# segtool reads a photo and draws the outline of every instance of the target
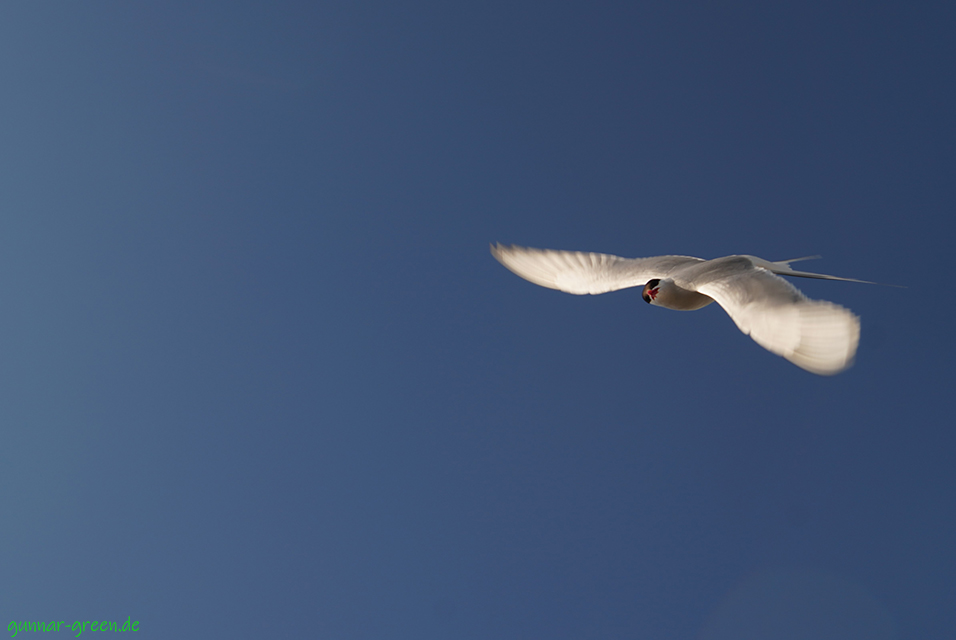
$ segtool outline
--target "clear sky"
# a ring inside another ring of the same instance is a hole
[[[0,7],[0,545],[0,631],[12,620],[139,620],[142,637],[380,639],[926,639],[956,637],[956,384],[951,266],[956,229],[956,8],[952,2],[509,2],[5,2]],[[580,298],[537,287],[507,272],[487,251],[494,241],[629,256],[751,254],[775,260],[822,253],[807,269],[908,287],[799,280],[805,294],[843,304],[862,317],[862,337],[855,367],[831,379],[812,375],[753,344],[716,305],[689,314],[651,307],[633,290]]]

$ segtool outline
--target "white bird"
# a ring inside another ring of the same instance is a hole
[[[860,280],[796,271],[790,268],[790,263],[809,258],[772,262],[748,255],[735,255],[709,260],[684,256],[665,256],[631,259],[606,254],[536,249],[496,244],[491,246],[492,255],[512,272],[535,284],[577,295],[602,293],[632,287],[643,286],[642,297],[649,304],[677,310],[696,310],[716,301],[730,316],[740,330],[766,349],[815,374],[832,376],[851,366],[858,345],[860,330],[859,318],[848,310],[831,302],[809,299],[787,281],[775,274],[841,281],[864,282]]]

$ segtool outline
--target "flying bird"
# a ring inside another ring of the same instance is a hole
[[[866,281],[798,271],[789,268],[791,263],[820,256],[773,262],[747,255],[735,255],[709,260],[685,256],[664,256],[630,259],[607,254],[540,249],[493,244],[491,254],[512,272],[535,284],[577,295],[598,294],[633,287],[642,287],[642,299],[649,304],[675,310],[696,310],[716,301],[730,316],[740,330],[766,349],[815,374],[835,375],[852,365],[860,334],[859,318],[847,309],[831,302],[809,299],[780,275],[854,282]]]

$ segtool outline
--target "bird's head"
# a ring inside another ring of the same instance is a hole
[[[643,300],[649,304],[655,304],[655,301],[660,291],[661,279],[652,279],[645,284],[642,293]]]

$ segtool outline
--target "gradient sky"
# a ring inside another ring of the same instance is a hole
[[[143,638],[497,639],[923,639],[956,637],[956,384],[951,266],[956,228],[956,8],[952,2],[511,2],[7,2],[0,5],[0,429],[0,612],[3,620],[139,620]],[[646,306],[636,289],[581,298],[537,287],[504,270],[487,251],[493,241],[629,256],[751,254],[774,260],[822,253],[807,269],[908,287],[799,280],[806,295],[838,302],[862,316],[862,337],[855,367],[831,379],[814,376],[756,346],[716,305],[688,314]]]

